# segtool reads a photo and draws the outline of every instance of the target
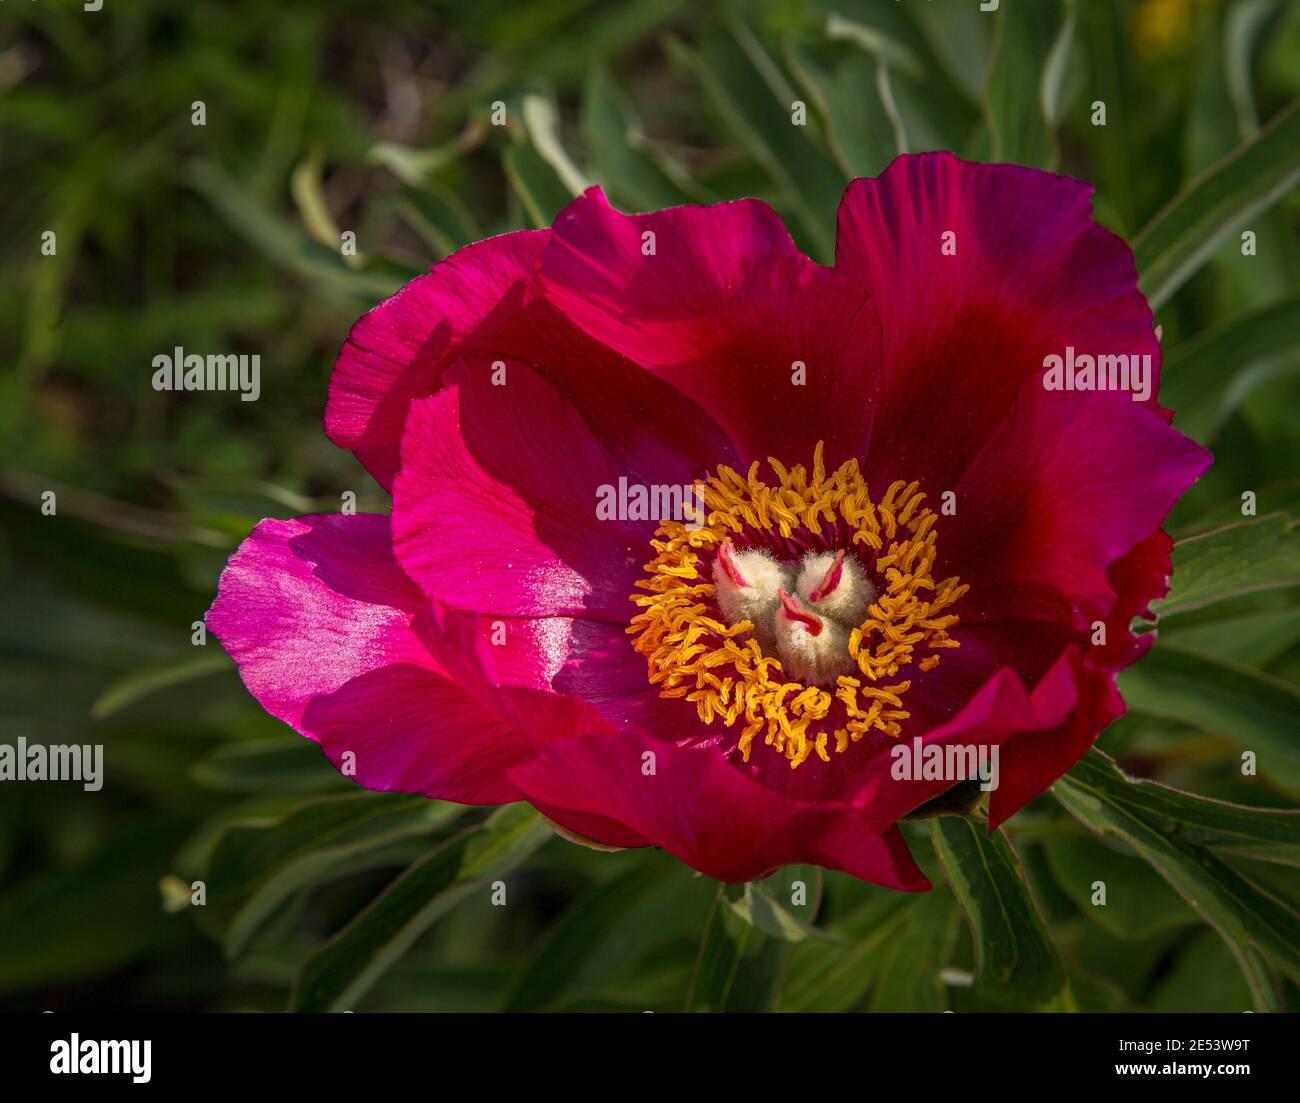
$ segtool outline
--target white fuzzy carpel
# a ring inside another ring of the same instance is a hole
[[[814,595],[823,584],[834,567],[838,556],[834,553],[824,552],[807,554],[800,564],[796,584],[796,593],[813,611],[831,618],[850,628],[861,625],[868,617],[870,604],[876,599],[876,590],[867,577],[865,571],[853,555],[844,554],[837,584],[814,600]]]

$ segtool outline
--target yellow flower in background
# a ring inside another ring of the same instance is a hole
[[[1143,59],[1149,60],[1184,52],[1191,42],[1197,8],[1211,7],[1219,0],[1142,0],[1134,14],[1134,25],[1137,51]]]

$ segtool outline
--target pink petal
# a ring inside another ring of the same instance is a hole
[[[246,685],[267,711],[303,732],[302,716],[311,699],[333,692],[352,678],[393,663],[411,663],[437,670],[436,664],[410,627],[413,617],[425,605],[424,597],[393,560],[387,516],[329,514],[260,522],[230,560],[220,580],[217,597],[205,621],[238,665]]]
[[[598,490],[603,486],[616,487],[623,472],[556,388],[519,364],[502,387],[461,365],[448,372],[444,391],[413,404],[403,444],[402,469],[394,485],[393,533],[397,558],[409,575],[442,603],[501,616],[580,616],[626,623],[635,610],[629,599],[642,568],[657,521],[602,520],[597,517]]]
[[[387,516],[337,514],[262,521],[229,561],[206,622],[239,667],[245,685],[267,711],[318,743],[337,765],[345,751],[355,752],[355,780],[370,788],[403,790],[472,803],[497,803],[519,798],[504,777],[504,767],[528,752],[529,745],[517,731],[449,679],[412,626],[425,612],[427,601],[393,559]]]
[[[493,714],[453,682],[429,669],[409,664],[387,665],[350,680],[334,693],[311,701],[304,718],[305,733],[320,743],[325,754],[336,767],[370,789],[411,793],[468,804],[501,804],[521,799],[506,777],[508,769],[531,755],[531,745],[514,725]]]

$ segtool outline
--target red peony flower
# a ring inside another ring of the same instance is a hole
[[[731,881],[755,879],[791,862],[812,862],[904,890],[928,887],[896,827],[899,818],[953,786],[953,777],[896,776],[897,746],[999,748],[990,822],[999,824],[1069,768],[1124,709],[1114,676],[1151,646],[1129,623],[1166,591],[1171,543],[1158,525],[1211,457],[1176,431],[1155,396],[1160,350],[1128,247],[1092,220],[1087,185],[1040,171],[929,154],[899,158],[879,179],[853,181],[842,200],[834,268],[805,258],[768,206],[753,200],[624,216],[594,188],[565,208],[550,231],[512,233],[464,248],[357,322],[336,364],[325,422],[332,441],[353,451],[393,498],[392,515],[317,515],[259,524],[228,564],[208,620],[262,706],[311,739],[366,786],[480,805],[526,800],[565,829],[613,847],[660,845],[705,874]]]

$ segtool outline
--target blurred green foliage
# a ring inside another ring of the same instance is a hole
[[[1123,680],[1133,710],[1100,743],[1132,773],[1256,807],[1295,808],[1300,797],[1300,614],[1294,519],[1300,506],[1300,275],[1297,116],[1285,110],[1300,94],[1300,5],[1273,0],[1005,0],[993,15],[971,0],[624,0],[308,1],[109,0],[98,14],[71,3],[8,3],[0,13],[0,129],[5,221],[0,328],[0,715],[5,739],[106,744],[107,785],[96,795],[69,784],[0,789],[0,1007],[487,1009],[858,1008],[1297,1009],[1295,901],[1295,830],[1286,818],[1222,823],[1216,806],[1128,804],[1129,786],[1097,758],[989,840],[942,820],[933,846],[998,871],[988,883],[946,882],[923,822],[906,826],[938,890],[914,899],[812,869],[789,869],[750,889],[717,887],[659,852],[593,853],[552,835],[532,818],[359,792],[249,698],[216,644],[190,645],[226,557],[259,518],[335,508],[345,490],[381,512],[387,503],[353,459],[328,444],[320,426],[328,373],[349,324],[406,279],[470,240],[548,221],[578,188],[595,181],[629,211],[757,194],[774,204],[803,248],[829,262],[837,200],[847,178],[878,173],[901,150],[941,149],[1056,168],[1095,182],[1097,217],[1133,242],[1164,333],[1166,401],[1218,460],[1170,521],[1183,537],[1239,520],[1242,491],[1258,494],[1259,531],[1188,542],[1154,655]],[[192,400],[150,389],[151,357],[177,346],[261,353],[262,400]],[[508,868],[512,906],[490,907],[485,880]],[[1242,746],[1268,760],[1254,779],[1237,768]],[[1111,904],[1092,906],[1089,884],[1105,877]],[[189,907],[191,881],[207,881],[208,905]],[[343,229],[355,231],[360,257],[339,255]],[[1258,255],[1241,255],[1240,229],[1257,233]],[[57,519],[38,511],[47,489],[58,492]],[[790,126],[794,101],[807,103],[807,126]],[[506,104],[508,126],[491,126],[494,100]],[[40,254],[44,231],[57,233],[57,255]],[[1171,827],[1203,817],[1201,836]]]

